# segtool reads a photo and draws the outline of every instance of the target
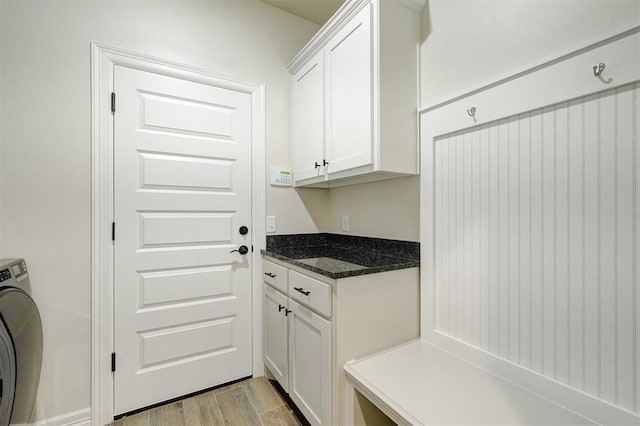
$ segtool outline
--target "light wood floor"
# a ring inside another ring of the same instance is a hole
[[[184,426],[235,425],[287,425],[296,426],[301,425],[285,402],[267,379],[261,377],[247,380],[173,403],[151,409],[119,420],[110,425],[117,426]]]

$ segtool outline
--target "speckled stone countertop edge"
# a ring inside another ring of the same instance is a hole
[[[265,251],[288,255],[282,251],[300,251],[302,255],[309,256],[308,249],[317,250],[325,247],[334,250],[344,249],[356,253],[369,253],[375,256],[381,256],[419,261],[420,257],[420,246],[419,242],[386,239],[380,238],[328,233],[318,233],[314,234],[299,234],[267,235]],[[339,258],[349,262],[348,258]],[[293,258],[299,257],[289,256]]]
[[[282,255],[262,249],[261,255],[273,258],[319,274],[334,279],[338,279],[350,277],[370,274],[390,271],[411,268],[420,266],[420,262],[408,260],[398,263],[386,265],[369,267],[364,267],[361,269],[339,272],[330,272]]]

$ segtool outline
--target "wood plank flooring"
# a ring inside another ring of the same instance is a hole
[[[266,378],[260,377],[240,382],[186,399],[173,403],[154,408],[131,416],[125,417],[110,424],[114,426],[200,426],[223,425],[270,425],[297,426],[301,425],[290,408],[276,390]]]

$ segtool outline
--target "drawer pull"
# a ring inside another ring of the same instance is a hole
[[[289,316],[287,315],[292,312],[291,310],[287,309],[285,309],[285,316]]]
[[[285,306],[279,304],[278,307],[278,311],[281,312],[282,310],[283,308],[284,310]]]
[[[266,272],[264,274],[272,278],[275,278],[276,276],[277,275],[272,273]]]
[[[294,291],[295,290],[305,295],[305,296],[309,296],[311,292],[309,291],[304,291],[304,289],[302,287],[298,288],[299,287],[294,287]]]

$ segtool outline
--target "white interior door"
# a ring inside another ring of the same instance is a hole
[[[248,94],[158,74],[116,66],[114,73],[117,108],[114,119],[115,279],[114,287],[116,372],[115,377],[114,413],[120,414],[252,374],[251,281],[250,254],[230,253],[243,244],[251,250],[251,233],[240,235],[238,227],[251,224],[251,98]]]

